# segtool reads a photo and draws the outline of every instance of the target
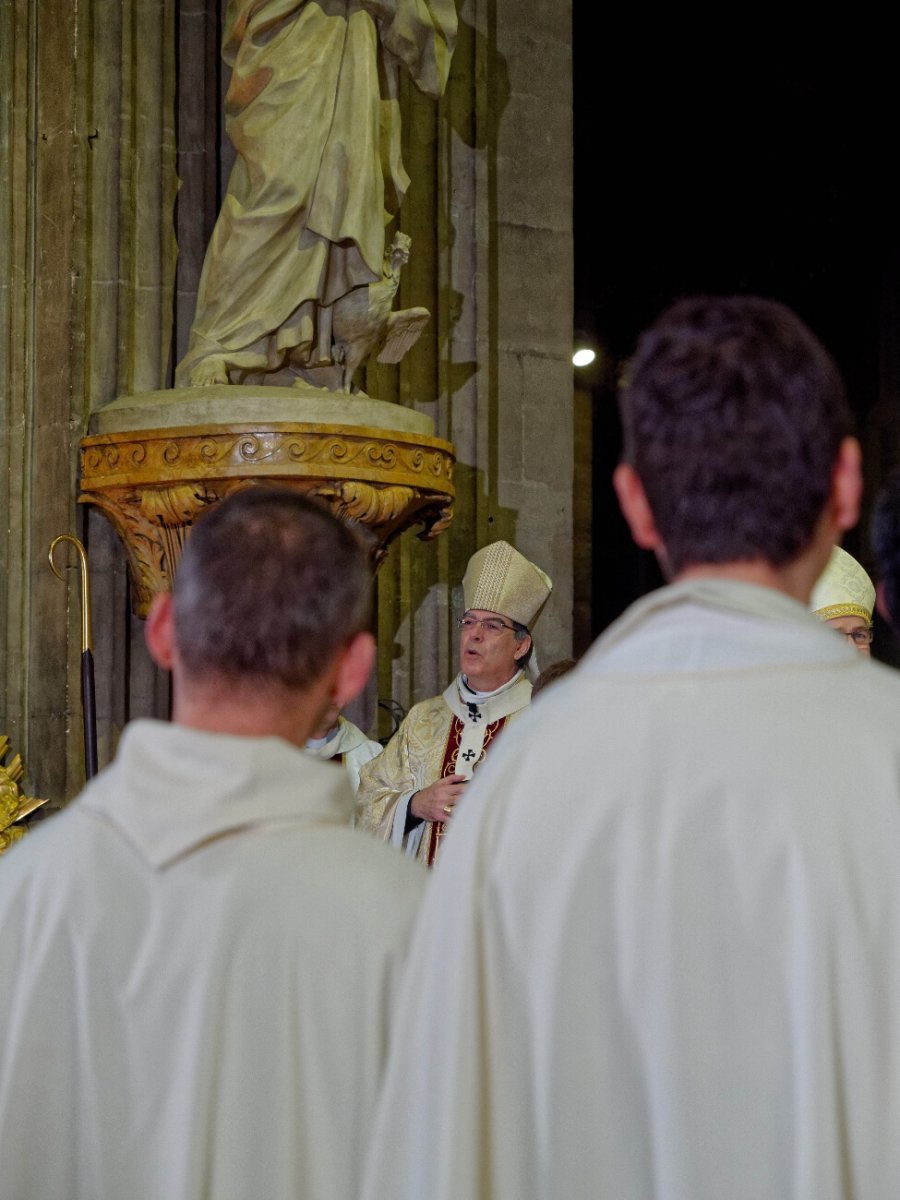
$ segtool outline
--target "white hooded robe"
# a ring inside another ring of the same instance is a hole
[[[637,604],[600,640],[577,670],[540,700],[498,746],[461,806],[423,906],[396,1017],[397,1041],[391,1056],[366,1178],[365,1200],[859,1200],[894,1200],[900,1186],[900,676],[863,658],[778,591],[701,579],[667,588]]]
[[[0,1196],[24,1200],[355,1200],[360,1185],[362,1153],[386,1054],[386,1030],[395,984],[424,881],[425,871],[348,826],[354,802],[345,774],[276,738],[228,737],[142,720],[127,728],[116,759],[67,809],[13,848],[0,866],[0,1007],[4,1027],[0,1045]]]

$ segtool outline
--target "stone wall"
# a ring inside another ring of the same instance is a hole
[[[571,653],[573,496],[571,32],[568,2],[535,7],[520,0],[476,1],[462,4],[460,34],[447,94],[433,115],[420,98],[412,97],[408,163],[414,182],[400,222],[413,237],[417,274],[411,271],[404,303],[429,303],[437,317],[427,354],[415,352],[400,368],[396,396],[434,416],[438,435],[454,442],[458,454],[456,519],[448,532],[434,545],[421,547],[409,535],[394,550],[379,576],[379,692],[406,706],[443,688],[456,668],[456,616],[462,612],[461,580],[469,554],[488,541],[505,537],[553,577],[555,590],[536,632],[538,661],[547,664]],[[420,179],[434,179],[432,188],[419,187]]]
[[[49,793],[61,794],[77,767],[68,743],[69,699],[68,688],[78,627],[69,609],[65,588],[49,573],[46,556],[51,537],[73,527],[79,401],[71,387],[79,353],[70,332],[79,281],[74,273],[75,216],[72,201],[77,171],[76,65],[71,51],[75,35],[75,16],[68,7],[52,18],[23,0],[0,5],[0,74],[4,81],[0,103],[0,300],[0,384],[3,390],[3,423],[0,432],[0,468],[3,489],[0,528],[0,567],[4,581],[0,651],[3,685],[0,712],[4,731],[31,764],[49,748],[54,763],[32,774]]]
[[[104,518],[77,510],[77,447],[92,410],[120,394],[165,386],[186,337],[203,251],[229,162],[216,106],[221,92],[217,0],[128,0],[124,3],[12,0],[0,8],[0,65],[10,85],[0,100],[0,317],[0,374],[5,404],[0,446],[6,520],[0,523],[0,564],[6,584],[0,611],[1,727],[26,757],[32,790],[61,802],[76,792],[83,778],[78,688],[79,626],[77,575],[67,589],[48,572],[45,551],[55,533],[77,531],[88,544],[93,580],[101,761],[106,761],[127,718],[166,713],[168,685],[146,659],[139,623],[130,616],[123,554]],[[459,43],[446,96],[437,106],[409,88],[404,95],[406,166],[414,180],[398,225],[413,237],[413,255],[401,285],[400,305],[427,304],[432,325],[402,365],[369,371],[369,393],[427,412],[458,453],[456,520],[448,533],[427,545],[406,534],[393,548],[378,580],[379,669],[367,698],[367,718],[374,715],[376,694],[405,706],[443,687],[455,669],[455,617],[462,607],[459,585],[468,556],[484,542],[505,536],[552,574],[557,588],[536,633],[543,664],[569,653],[572,628],[572,505],[573,473],[570,0],[527,7],[523,0],[462,0]],[[175,220],[183,255],[176,281]],[[176,210],[176,150],[183,189]]]
[[[74,5],[57,0],[12,0],[0,7],[2,77],[10,82],[0,109],[0,296],[0,378],[4,413],[0,437],[3,507],[0,565],[5,584],[0,632],[0,724],[25,759],[33,791],[59,804],[78,790],[84,780],[79,679],[80,645],[79,581],[74,569],[66,587],[48,570],[48,544],[57,533],[76,532],[88,546],[92,574],[100,759],[106,761],[127,718],[166,711],[168,687],[146,658],[140,625],[130,618],[123,553],[104,519],[77,506],[78,446],[93,409],[123,392],[163,386],[169,361],[175,252],[172,217],[176,187],[175,138],[174,4],[167,0],[88,1]]]

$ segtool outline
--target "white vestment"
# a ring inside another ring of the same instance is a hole
[[[414,794],[445,776],[456,774],[471,779],[504,728],[518,718],[530,704],[532,685],[520,670],[509,681],[490,693],[475,692],[460,673],[442,694],[414,705],[378,759],[363,766],[357,796],[358,823],[430,867],[437,861],[446,823],[421,822],[407,830],[408,809]]]
[[[396,1015],[396,1033],[366,1175],[365,1200],[890,1200],[900,1190],[900,676],[862,657],[783,594],[745,584],[700,580],[668,587],[636,604],[495,749],[454,822],[421,912]]]
[[[76,801],[8,853],[0,869],[0,1011],[4,1025],[0,1048],[0,1194],[14,1200],[344,1200],[358,1196],[361,1156],[386,1053],[385,1030],[395,981],[426,875],[420,868],[348,826],[353,798],[345,774],[276,738],[225,737],[143,720],[127,728],[117,758]]]
[[[307,743],[306,750],[321,760],[331,761],[339,757],[346,771],[355,795],[359,787],[359,773],[362,766],[381,754],[383,748],[381,743],[368,738],[357,726],[339,715],[333,735],[317,744]]]

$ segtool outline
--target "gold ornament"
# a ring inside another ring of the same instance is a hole
[[[362,426],[328,426],[314,423],[263,422],[245,426],[177,427],[90,436],[82,441],[81,503],[91,503],[105,514],[119,533],[128,553],[134,611],[144,617],[155,594],[169,587],[194,520],[205,508],[248,486],[265,485],[289,488],[319,497],[340,517],[363,525],[370,533],[373,564],[380,564],[392,539],[412,525],[421,524],[420,538],[431,539],[444,530],[452,519],[454,454],[450,443],[423,434],[379,430]]]
[[[24,768],[20,754],[15,754],[8,764],[4,762],[9,750],[9,738],[5,735],[0,735],[0,854],[26,833],[26,827],[19,823],[28,815],[47,801],[22,795],[18,785],[24,773]]]

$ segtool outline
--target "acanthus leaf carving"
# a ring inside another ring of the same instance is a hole
[[[233,492],[249,486],[279,486],[319,496],[343,519],[363,525],[370,533],[373,564],[380,564],[392,540],[411,525],[422,524],[421,538],[435,538],[451,521],[454,491],[452,482],[453,448],[449,443],[428,437],[340,427],[274,425],[270,427],[148,430],[83,439],[81,502],[95,504],[111,520],[127,549],[135,613],[145,616],[154,595],[169,586],[194,521],[203,510]]]

